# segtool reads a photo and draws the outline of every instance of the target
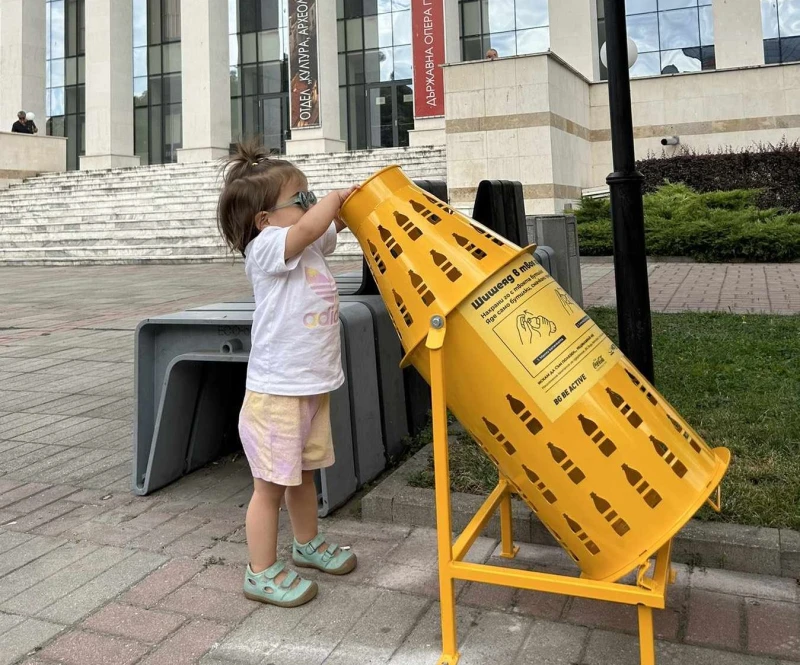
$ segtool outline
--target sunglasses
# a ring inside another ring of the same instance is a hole
[[[302,191],[297,193],[294,197],[283,203],[277,205],[268,210],[267,212],[273,212],[279,209],[290,207],[296,205],[300,206],[302,210],[307,211],[314,205],[317,203],[317,197],[312,191]]]

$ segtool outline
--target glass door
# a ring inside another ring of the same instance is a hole
[[[367,90],[369,115],[368,119],[369,125],[368,140],[370,148],[382,148],[404,146],[409,146],[408,131],[414,127],[413,104],[413,94],[410,82],[392,82],[371,86]]]
[[[396,97],[397,121],[397,141],[395,145],[404,147],[409,145],[409,131],[414,129],[414,103],[413,90],[411,81],[395,83],[394,88]]]
[[[370,148],[394,147],[395,143],[395,131],[394,98],[392,85],[381,85],[368,88],[369,127],[368,138]]]
[[[289,99],[287,93],[280,93],[275,95],[263,96],[258,99],[257,131],[262,135],[264,146],[272,152],[284,154],[289,125]]]

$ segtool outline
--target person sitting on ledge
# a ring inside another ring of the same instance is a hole
[[[490,48],[486,53],[486,59],[489,60],[495,60],[499,59],[499,55],[497,50],[493,48]]]
[[[26,118],[26,112],[21,110],[17,113],[18,120],[13,124],[11,132],[18,133],[32,134],[33,132],[31,128],[27,123]]]

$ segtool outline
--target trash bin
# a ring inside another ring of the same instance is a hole
[[[448,406],[581,569],[587,578],[615,581],[647,560],[691,518],[718,486],[729,464],[729,452],[723,448],[710,449],[559,285],[532,258],[529,250],[518,248],[414,185],[397,166],[379,171],[345,202],[341,215],[360,242],[406,352],[403,364],[412,363],[426,380],[430,379],[429,358],[425,343],[434,314],[446,317],[444,352]]]

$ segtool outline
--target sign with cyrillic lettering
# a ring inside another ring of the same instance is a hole
[[[289,0],[289,29],[291,112],[291,128],[315,127],[319,125],[319,90],[316,0]]]
[[[415,118],[444,116],[444,88],[442,67],[445,63],[445,39],[444,0],[412,0],[414,86]]]

